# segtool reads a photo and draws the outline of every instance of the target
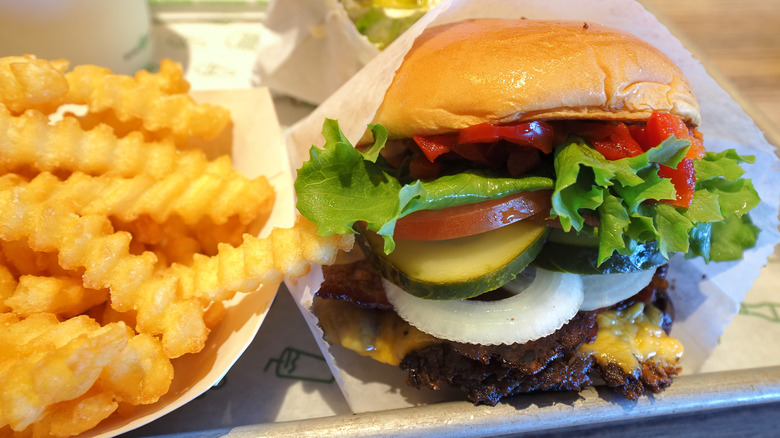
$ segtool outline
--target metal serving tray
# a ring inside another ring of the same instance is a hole
[[[676,379],[673,385],[660,394],[631,402],[604,388],[589,388],[578,393],[546,393],[516,396],[494,407],[476,406],[466,402],[452,402],[388,411],[241,427],[230,430],[218,430],[177,435],[181,437],[217,437],[242,438],[262,436],[285,437],[330,436],[350,437],[367,436],[390,437],[435,436],[458,437],[495,436],[567,429],[566,433],[576,437],[576,432],[592,426],[615,422],[613,433],[602,431],[601,436],[625,436],[627,423],[636,425],[639,420],[664,416],[663,422],[675,421],[674,416],[685,414],[698,414],[681,418],[691,425],[706,427],[707,413],[722,409],[752,406],[759,417],[759,423],[747,424],[732,423],[730,431],[721,429],[716,436],[760,436],[762,430],[768,436],[776,436],[777,430],[762,427],[778,424],[777,407],[767,405],[780,402],[780,367],[764,368],[684,376]],[[770,411],[760,411],[760,404],[770,406]]]

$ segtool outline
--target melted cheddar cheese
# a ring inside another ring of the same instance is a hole
[[[648,361],[665,362],[671,364],[676,364],[681,360],[684,350],[680,341],[667,335],[661,326],[662,320],[662,313],[658,308],[640,302],[621,310],[609,310],[598,315],[598,334],[593,343],[581,345],[579,351],[588,354],[592,354],[601,366],[611,363],[619,365],[625,373],[632,374],[641,367],[641,363]]]
[[[391,311],[360,308],[349,303],[335,300],[315,298],[313,311],[319,320],[319,324],[325,334],[325,340],[331,344],[339,344],[362,355],[371,357],[375,360],[395,366],[399,365],[402,359],[410,352],[442,341],[415,328],[400,318],[396,313]]]
[[[444,342],[413,327],[399,317],[395,312],[362,308],[343,301],[315,298],[312,310],[319,319],[319,324],[325,335],[325,340],[331,344],[337,344],[378,361],[395,366],[399,365],[402,359],[412,351],[438,343]],[[645,361],[652,360],[675,364],[683,357],[683,346],[678,340],[667,335],[661,327],[663,313],[654,306],[637,303],[625,309],[605,311],[598,316],[598,335],[592,343],[580,346],[578,352],[591,355],[603,366],[611,363],[619,365],[626,373],[633,374]]]

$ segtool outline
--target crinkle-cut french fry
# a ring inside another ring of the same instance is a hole
[[[180,279],[183,297],[197,297],[211,301],[220,301],[230,299],[237,292],[252,292],[262,285],[280,283],[284,277],[299,277],[308,273],[311,263],[322,264],[332,264],[339,250],[350,250],[354,242],[354,235],[338,235],[322,237],[317,234],[315,225],[300,215],[292,228],[275,228],[265,239],[246,234],[242,244],[236,247],[225,244],[220,245],[217,256],[209,257],[195,254],[192,267],[174,265],[170,268]]]
[[[92,308],[85,314],[97,321],[102,325],[105,325],[114,322],[124,322],[129,327],[136,327],[135,311],[119,312],[111,307],[109,302],[105,303]]]
[[[63,182],[51,173],[43,172],[27,184],[35,191],[47,191],[53,202],[70,203],[77,214],[86,215],[103,215],[115,217],[124,222],[130,222],[147,215],[161,224],[174,216],[180,216],[186,225],[195,225],[207,216],[216,224],[224,224],[231,216],[238,216],[243,224],[251,223],[259,214],[269,215],[274,201],[274,190],[264,176],[251,180],[232,172],[222,170],[217,166],[212,166],[215,172],[198,175],[175,173],[158,180],[146,175],[139,175],[132,178],[123,178],[110,175],[92,176],[76,172]],[[230,160],[218,160],[230,169]]]
[[[210,330],[225,316],[225,304],[208,298],[233,295],[220,289],[226,284],[239,284],[238,271],[228,265],[239,252],[227,250],[232,246],[251,248],[244,258],[278,257],[267,264],[274,274],[255,269],[249,282],[259,286],[258,279],[281,281],[281,271],[293,274],[307,270],[309,264],[290,252],[273,253],[270,243],[243,242],[242,233],[258,233],[270,214],[275,194],[265,178],[250,181],[232,168],[229,158],[210,159],[229,150],[233,138],[226,109],[198,104],[185,94],[190,89],[179,64],[163,59],[158,74],[140,70],[134,77],[117,75],[97,66],[81,66],[66,74],[67,61],[46,61],[27,56],[0,58],[0,258],[0,437],[73,436],[92,428],[113,413],[123,414],[139,404],[154,403],[168,391],[174,374],[170,359],[203,350]],[[219,266],[214,284],[202,281],[200,286],[218,289],[188,293],[184,283],[194,285],[198,277],[185,264],[193,265],[196,251],[204,272]],[[283,241],[298,235],[276,232]],[[87,106],[71,111],[62,104]]]
[[[68,67],[68,62],[64,60],[54,60],[50,61],[39,59],[32,55],[1,57],[0,60],[0,104],[4,104],[12,113],[19,114],[29,109],[38,109],[46,111],[53,111],[57,106],[56,101],[68,92],[68,84],[65,78],[65,71]]]
[[[31,249],[26,241],[19,240],[15,241],[3,241],[0,241],[0,253],[6,261],[6,266],[14,271],[16,276],[27,275],[60,275],[62,276],[72,274],[64,269],[59,265],[56,253],[51,253],[37,252]]]
[[[48,347],[58,348],[83,335],[91,333],[99,327],[95,320],[83,315],[66,320],[61,322],[55,314],[37,313],[24,318],[11,312],[7,314],[0,314],[0,325],[3,329],[0,333],[0,344],[3,348],[0,352],[0,372],[4,372],[11,364],[7,361],[32,354],[43,354],[43,350]]]
[[[215,301],[207,308],[204,315],[204,319],[207,327],[211,329],[217,326],[226,314],[227,310],[223,302],[221,301]]]
[[[28,316],[34,313],[52,313],[64,318],[69,318],[84,313],[92,307],[108,300],[108,290],[95,290],[84,288],[80,278],[64,276],[49,276],[45,277],[29,275],[19,277],[18,284],[12,296],[4,302],[15,313],[21,316]]]
[[[46,416],[29,427],[19,435],[33,438],[42,437],[71,437],[91,429],[115,412],[119,405],[114,399],[113,394],[106,392],[99,392],[92,389],[85,394],[77,398],[61,402],[54,405],[49,409]]]
[[[191,264],[193,254],[203,252],[202,246],[192,228],[186,225],[180,217],[175,216],[163,223],[156,222],[150,217],[143,215],[136,220],[129,222],[124,222],[117,219],[112,220],[115,229],[130,232],[133,236],[131,243],[131,253],[138,254],[144,251],[151,251],[158,257],[157,267],[166,267],[175,262],[185,264]],[[235,224],[237,221],[229,221],[225,224]]]
[[[11,308],[4,302],[14,294],[18,283],[14,276],[6,265],[0,264],[0,313],[10,312]]]
[[[99,126],[111,132],[118,138],[122,138],[128,135],[138,135],[146,141],[165,142],[175,144],[175,139],[171,136],[153,136],[144,130],[141,120],[133,119],[125,121],[120,121],[111,109],[100,112],[87,112],[83,113],[67,112],[63,114],[64,117],[72,120],[76,120],[84,131],[88,131],[96,128]],[[181,147],[177,143],[176,147]]]
[[[0,210],[11,212],[8,216],[0,217],[0,239],[23,237],[28,239],[30,247],[38,251],[58,251],[60,265],[67,269],[84,268],[83,282],[86,287],[94,289],[109,288],[112,308],[121,312],[136,310],[137,328],[139,332],[162,336],[164,349],[171,358],[200,351],[203,347],[209,331],[203,320],[203,305],[199,299],[177,297],[179,279],[170,275],[155,275],[156,256],[148,252],[138,255],[129,253],[130,234],[125,232],[114,232],[109,220],[104,216],[79,216],[68,209],[69,204],[46,202],[47,193],[32,190],[30,185],[0,192]]]
[[[22,176],[18,174],[12,173],[6,173],[0,176],[0,189],[4,189],[9,188],[28,181],[29,179]]]
[[[168,94],[176,94],[185,93],[190,90],[190,86],[189,82],[185,80],[182,69],[180,64],[170,59],[165,58],[160,61],[159,71],[155,73],[143,69],[136,72],[134,76],[139,85],[145,85],[157,87],[161,92]]]
[[[269,210],[267,214],[261,215],[254,221],[248,224],[243,224],[238,217],[234,216],[223,224],[216,224],[207,217],[193,227],[193,236],[200,244],[202,248],[201,253],[210,256],[218,254],[218,245],[224,243],[233,246],[238,246],[242,243],[244,234],[258,235],[271,212]]]
[[[29,168],[60,173],[79,171],[91,175],[112,174],[124,177],[146,174],[156,178],[162,178],[172,173],[186,172],[193,174],[210,172],[209,168],[224,166],[223,162],[210,162],[202,151],[196,149],[180,150],[171,142],[146,142],[142,134],[134,133],[119,139],[108,126],[100,125],[89,131],[83,131],[77,120],[67,117],[55,124],[50,124],[48,118],[40,112],[30,111],[19,116],[12,115],[7,108],[0,105],[0,154],[0,167],[8,171]]]
[[[27,239],[31,248],[44,252],[58,251],[60,265],[67,269],[84,269],[83,282],[85,287],[96,289],[109,288],[112,308],[121,312],[133,310],[137,312],[137,331],[154,335],[162,335],[163,344],[170,357],[177,357],[183,354],[197,352],[202,349],[209,332],[203,321],[203,305],[198,299],[177,297],[178,281],[177,277],[155,275],[156,256],[148,252],[138,255],[129,253],[130,234],[125,232],[114,232],[110,222],[105,216],[79,216],[70,209],[68,204],[46,202],[47,193],[30,190],[29,186],[0,191],[0,210],[9,214],[0,216],[0,239],[10,240]]]
[[[199,242],[194,238],[187,235],[175,235],[165,239],[164,241],[147,249],[155,253],[160,261],[159,266],[169,266],[174,263],[178,263],[188,265],[192,263],[193,255],[201,252],[202,248]]]
[[[202,327],[189,325],[196,320],[186,317],[197,311],[203,318],[203,307],[191,308],[201,302],[218,302],[232,298],[236,292],[253,292],[261,286],[280,283],[284,276],[297,277],[304,275],[309,271],[311,263],[332,264],[339,250],[350,250],[354,242],[354,235],[341,235],[322,237],[316,233],[316,227],[303,217],[299,217],[294,227],[285,229],[273,229],[267,238],[259,238],[246,234],[241,245],[235,247],[225,244],[220,245],[217,255],[209,257],[195,253],[191,267],[175,264],[152,281],[142,285],[139,294],[150,294],[156,290],[159,297],[170,297],[165,291],[169,288],[177,288],[182,298],[195,300],[186,301],[182,300],[137,313],[137,326],[139,331],[150,333],[163,332],[163,345],[169,357],[175,357],[176,352],[201,347],[192,343],[199,338],[195,335]]]
[[[59,321],[55,315],[47,314],[39,314],[33,315],[25,319],[21,319],[18,315],[11,313],[0,313],[0,373],[2,373],[13,364],[12,359],[20,356],[23,352],[19,351],[20,346],[26,344],[31,340],[44,333],[57,325]]]
[[[152,132],[170,131],[176,138],[189,138],[194,137],[206,139],[214,138],[228,126],[230,121],[230,112],[223,108],[207,104],[197,104],[187,93],[169,94],[165,91],[167,87],[160,87],[149,79],[139,80],[130,76],[112,74],[110,70],[92,65],[81,65],[66,73],[69,89],[63,103],[88,105],[90,112],[100,112],[112,108],[119,120],[124,122],[134,119],[141,119],[145,130]]]
[[[235,246],[241,245],[244,233],[259,234],[263,224],[267,219],[268,215],[260,216],[249,224],[242,224],[239,217],[235,216],[231,217],[225,222],[221,224],[215,224],[210,218],[206,217],[193,226],[187,226],[179,216],[172,217],[163,223],[156,222],[148,216],[144,215],[131,222],[125,222],[112,218],[112,223],[115,229],[130,232],[133,236],[133,241],[142,244],[143,249],[155,252],[159,257],[160,253],[167,254],[166,259],[174,260],[183,264],[190,264],[193,253],[199,253],[211,256],[217,254],[217,247],[219,243],[226,243]],[[183,243],[187,248],[177,248]]]
[[[130,403],[134,405],[154,403],[168,391],[174,375],[174,370],[159,341],[154,337],[143,334],[132,336],[132,332],[130,332],[131,337],[123,351],[111,362],[102,371],[98,385],[102,389],[115,395],[115,401]]]
[[[15,383],[11,385],[0,385],[0,427],[9,424],[13,430],[23,430],[34,422],[42,419],[48,408],[57,403],[76,398],[84,394],[94,385],[103,369],[107,365],[124,349],[128,342],[127,329],[121,322],[102,327],[87,317],[76,317],[57,324],[49,330],[17,348],[17,355],[8,361],[13,362],[0,371],[0,381]],[[73,326],[77,324],[85,325],[76,328],[74,337],[72,333],[65,333],[65,326]],[[91,324],[83,322],[91,320]]]

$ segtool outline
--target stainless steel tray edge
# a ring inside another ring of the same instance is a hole
[[[491,436],[532,432],[593,424],[600,424],[629,419],[639,419],[774,402],[780,402],[780,366],[682,376],[677,378],[672,386],[659,394],[642,398],[635,402],[627,400],[605,388],[588,388],[578,393],[542,393],[517,396],[494,407],[476,406],[466,402],[450,402],[395,410],[238,427],[230,430],[206,431],[176,436],[244,438],[261,436],[290,437],[336,436],[343,437],[374,436],[380,437],[435,436],[460,437]]]

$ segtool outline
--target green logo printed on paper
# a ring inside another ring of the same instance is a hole
[[[149,34],[145,33],[138,38],[136,45],[122,55],[123,60],[128,60],[133,58],[145,48],[149,45]]]
[[[194,66],[193,69],[195,72],[205,77],[233,77],[237,76],[237,72],[231,68],[225,65],[213,62],[205,62]]]
[[[765,302],[755,303],[744,303],[744,302],[740,304],[739,315],[752,316],[767,320],[767,321],[775,323],[780,323],[780,303]]]
[[[270,359],[266,365],[264,371],[265,372],[275,364],[275,373],[277,377],[314,382],[327,383],[333,383],[335,380],[326,364],[325,360],[322,356],[305,352],[291,347],[286,347],[278,358]]]
[[[226,44],[227,47],[252,51],[256,50],[261,36],[255,32],[249,32],[243,31],[241,32],[233,33],[227,37]]]

